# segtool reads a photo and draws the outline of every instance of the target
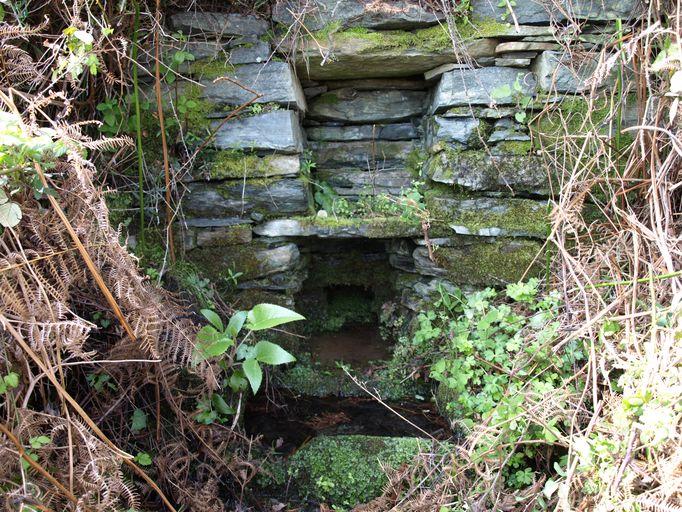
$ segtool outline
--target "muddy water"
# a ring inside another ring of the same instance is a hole
[[[446,422],[435,410],[433,404],[413,401],[397,402],[386,404],[406,419],[404,420],[380,403],[370,398],[337,398],[295,397],[281,393],[272,400],[264,395],[257,396],[247,406],[245,418],[245,428],[249,435],[261,435],[264,444],[277,447],[278,451],[285,454],[290,453],[310,439],[318,435],[361,434],[366,435],[404,437],[410,436],[425,437],[430,435],[438,439],[447,439],[452,435]]]
[[[379,333],[378,326],[366,324],[344,327],[341,331],[319,334],[311,337],[308,342],[312,352],[313,359],[323,364],[333,366],[335,362],[341,361],[355,365],[365,366],[368,362],[386,360],[390,358],[390,348],[388,343],[382,339]]]

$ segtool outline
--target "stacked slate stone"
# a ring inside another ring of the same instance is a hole
[[[595,60],[585,59],[576,74],[557,42],[565,37],[586,50],[600,47],[615,30],[614,20],[637,16],[637,0],[575,1],[563,11],[532,1],[515,2],[513,17],[495,0],[471,0],[470,21],[459,25],[461,42],[453,47],[444,16],[411,1],[315,0],[316,8],[307,10],[302,34],[314,34],[275,45],[279,58],[263,40],[269,24],[254,17],[231,14],[176,14],[170,22],[188,35],[193,48],[203,59],[188,70],[202,86],[199,95],[213,106],[212,121],[220,129],[189,187],[183,206],[188,230],[185,242],[188,256],[217,278],[229,270],[243,273],[238,287],[276,295],[269,299],[289,304],[306,279],[310,257],[327,238],[360,239],[384,239],[386,257],[396,272],[395,291],[406,307],[416,310],[439,286],[498,286],[539,270],[534,263],[548,231],[548,198],[552,183],[552,170],[532,151],[530,131],[522,116],[527,100],[557,101],[557,94],[573,96],[587,89],[586,79],[596,67]],[[432,218],[429,249],[418,221],[407,225],[373,219],[337,219],[316,215],[310,182],[328,183],[338,195],[354,200],[363,195],[398,194],[416,181],[426,181],[425,201]],[[301,8],[297,0],[278,0],[273,10],[272,25],[284,32]],[[254,99],[253,90],[260,94],[255,100],[263,110],[221,124],[229,109]],[[569,34],[557,27],[568,18],[583,20],[581,34]],[[316,165],[309,176],[300,175],[303,150],[309,150]],[[293,66],[281,58],[289,50]],[[213,78],[224,75],[232,79],[213,82]]]

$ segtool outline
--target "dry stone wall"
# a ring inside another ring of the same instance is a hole
[[[273,300],[290,304],[309,277],[312,261],[321,257],[320,245],[329,239],[354,240],[353,251],[362,250],[362,240],[382,240],[386,259],[393,271],[394,292],[406,307],[416,310],[440,285],[481,287],[514,281],[540,269],[533,264],[547,234],[548,201],[554,170],[535,152],[527,120],[532,108],[540,108],[566,95],[577,104],[597,61],[585,55],[577,67],[559,43],[570,41],[574,56],[613,41],[616,19],[628,20],[639,12],[636,0],[576,1],[570,9],[539,1],[515,1],[513,16],[493,0],[472,0],[470,18],[455,22],[460,40],[453,46],[445,16],[410,1],[316,0],[303,17],[297,0],[277,1],[270,21],[234,13],[178,13],[170,16],[169,24],[186,35],[185,49],[196,57],[181,70],[192,79],[168,91],[169,104],[178,90],[200,100],[207,126],[217,131],[185,184],[183,238],[186,254],[216,279],[240,271],[238,287],[245,300]],[[351,202],[370,196],[398,196],[418,183],[431,218],[432,259],[419,220],[377,215],[347,217],[320,211],[312,197],[323,183]],[[224,121],[233,109],[250,102],[239,118]],[[295,39],[280,36],[302,33]],[[565,22],[580,19],[579,26]]]

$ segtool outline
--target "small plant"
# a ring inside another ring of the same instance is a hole
[[[490,95],[493,100],[502,100],[511,97],[516,103],[518,109],[514,116],[516,121],[520,123],[526,122],[527,118],[526,110],[532,101],[532,96],[524,93],[521,81],[523,74],[518,73],[514,83],[510,86],[509,84],[504,84],[495,88],[491,91]]]
[[[0,378],[0,394],[4,394],[9,391],[18,387],[19,383],[19,376],[16,372],[11,372],[6,375],[1,377]]]
[[[106,389],[113,391],[117,391],[117,386],[112,380],[111,376],[106,373],[91,373],[86,376],[86,380],[91,387],[94,388],[97,393],[101,393]]]
[[[235,349],[232,357],[242,365],[234,381],[230,378],[230,382],[238,386],[242,377],[246,378],[253,392],[257,392],[262,382],[262,373],[261,364],[274,365],[286,364],[296,360],[293,356],[276,344],[265,340],[258,341],[255,345],[251,345],[246,342],[253,333],[269,329],[287,323],[304,319],[304,317],[286,308],[272,304],[258,304],[248,312],[244,311],[236,312],[225,326],[219,316],[213,311],[206,309],[202,310],[202,314],[209,321],[209,325],[204,326],[197,334],[197,347],[196,358],[201,359],[206,359],[224,356],[229,349]],[[237,340],[243,328],[247,328],[248,332],[238,344]]]

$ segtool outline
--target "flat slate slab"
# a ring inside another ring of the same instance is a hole
[[[362,170],[379,169],[393,169],[397,167],[404,168],[406,159],[415,148],[414,141],[392,141],[378,140],[373,141],[327,142],[320,142],[310,143],[309,147],[312,151],[318,169],[341,168],[357,168]]]
[[[303,149],[303,138],[296,112],[288,110],[277,110],[263,114],[231,120],[221,125],[216,134],[213,144],[217,149],[232,149],[267,152],[274,151],[291,154],[296,153],[301,153]],[[220,125],[219,121],[214,123],[214,127]]]
[[[219,183],[213,182],[195,182],[187,184],[188,192],[183,201],[183,208],[188,217],[209,218],[232,217],[244,217],[248,218],[251,213],[258,213],[268,215],[282,215],[303,214],[308,211],[308,190],[305,182],[300,179],[271,179],[253,180],[231,180]]]
[[[315,31],[322,29],[330,24],[337,24],[342,27],[361,27],[375,29],[414,29],[433,25],[445,19],[443,13],[427,9],[417,2],[401,0],[392,0],[391,5],[386,8],[374,6],[364,0],[315,0],[311,2],[306,2],[299,0],[277,0],[273,10],[273,21],[287,25],[294,23],[295,19],[291,12],[297,13],[307,10],[308,14],[304,19],[304,24],[308,30]]]
[[[358,123],[377,122],[375,123],[402,121],[422,114],[425,110],[426,92],[420,91],[387,90],[383,91],[358,91],[354,89],[339,89],[323,94],[311,101],[307,118],[311,119],[326,120]]]
[[[404,221],[399,218],[339,219],[332,218],[320,219],[315,217],[300,219],[278,219],[270,220],[255,227],[254,232],[258,235],[268,237],[307,237],[330,238],[367,238],[378,239],[399,237],[404,238],[419,236],[423,233],[419,222],[412,222]]]
[[[453,107],[473,105],[486,105],[494,103],[500,105],[516,104],[516,93],[513,88],[517,78],[522,88],[519,94],[531,95],[535,92],[536,82],[533,74],[511,67],[486,67],[472,70],[456,70],[444,73],[435,91],[430,110],[432,112],[438,112]],[[504,86],[509,86],[510,94],[493,98],[492,93],[497,89]]]
[[[442,143],[452,144],[453,143],[463,146],[481,146],[481,141],[479,137],[484,135],[480,119],[473,117],[448,117],[434,116],[427,121],[426,138],[426,146],[429,150],[433,150]]]
[[[347,33],[343,32],[330,34],[326,40],[315,42],[304,39],[296,49],[295,62],[299,76],[315,80],[354,79],[367,78],[404,77],[422,74],[442,64],[459,62],[460,58],[454,51],[452,44],[447,35],[441,35],[442,43],[428,46],[425,42],[431,40],[431,31],[442,30],[439,26],[424,30],[429,32],[424,41],[417,37],[413,40],[409,39],[411,32],[391,31],[363,34]],[[467,54],[473,59],[494,56],[498,39],[469,39],[462,43],[463,48],[459,55]],[[324,49],[324,55],[320,54],[320,43]]]
[[[512,8],[518,23],[523,24],[533,24],[548,23],[552,21],[563,21],[567,19],[565,12],[573,17],[581,19],[588,19],[596,21],[612,21],[616,19],[626,20],[637,16],[640,11],[641,4],[639,0],[576,0],[561,4],[565,11],[558,9],[548,0],[526,0],[517,2]],[[503,19],[508,22],[512,19],[505,5],[500,6],[499,0],[471,0],[472,17],[479,19],[491,18],[499,21]]]
[[[364,195],[377,195],[382,194],[399,195],[403,190],[412,186],[414,178],[408,170],[389,170],[371,171],[351,169],[321,169],[316,172],[316,176],[330,185],[338,195],[354,198]]]
[[[214,81],[215,77],[205,78],[201,82],[203,86],[201,94],[202,98],[219,106],[224,105],[241,105],[254,99],[254,94],[242,86],[247,87],[262,96],[254,101],[258,103],[277,103],[284,106],[296,108],[302,111],[306,110],[306,103],[302,88],[289,63],[272,61],[265,64],[258,63],[241,65],[235,68],[228,65],[225,66],[224,72],[220,72],[215,76],[225,76],[235,81],[225,79]]]
[[[585,92],[590,87],[587,81],[593,74],[597,67],[599,60],[595,57],[572,61],[570,55],[552,51],[545,51],[538,56],[533,65],[533,70],[537,77],[539,88],[544,92],[571,93]],[[605,79],[605,85],[613,82],[613,74]]]
[[[419,137],[416,127],[411,123],[401,123],[397,124],[371,125],[329,126],[315,126],[306,128],[306,133],[308,140],[319,141],[349,141],[372,140],[385,140],[398,141],[415,139]]]
[[[170,23],[173,28],[182,32],[187,35],[197,35],[201,34],[229,38],[236,36],[261,36],[265,34],[269,27],[268,23],[264,20],[254,16],[213,12],[180,12],[170,16]]]

